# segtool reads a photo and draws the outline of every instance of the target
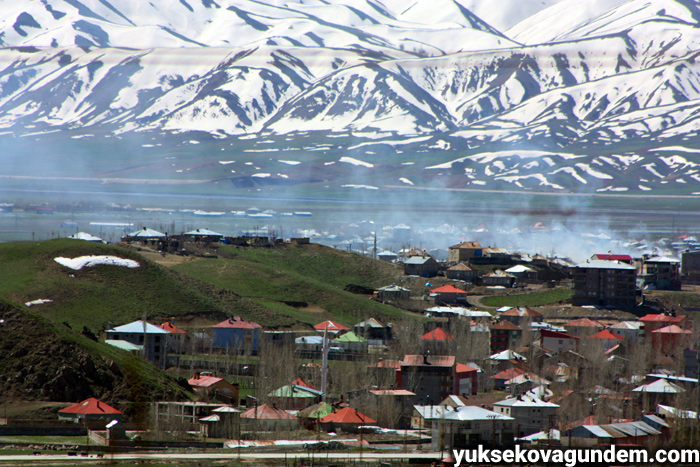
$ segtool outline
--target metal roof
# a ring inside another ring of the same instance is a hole
[[[660,379],[651,383],[639,386],[633,389],[632,392],[645,393],[653,393],[672,394],[676,394],[686,392],[685,389],[665,379]]]
[[[614,437],[605,430],[599,426],[597,425],[583,425],[580,427],[588,431],[596,437],[601,438],[611,438]]]
[[[515,419],[511,417],[495,412],[476,406],[463,406],[457,408],[454,410],[447,410],[445,414],[442,418],[446,420],[457,421],[493,421],[497,420],[504,421],[514,421]]]
[[[591,260],[585,263],[581,263],[573,267],[585,269],[604,269],[627,270],[636,270],[636,267],[628,264],[616,261],[600,260]]]
[[[204,228],[200,229],[197,229],[187,232],[184,233],[184,235],[193,236],[212,236],[223,237],[223,234]]]
[[[420,265],[424,264],[430,260],[434,259],[433,258],[429,256],[425,257],[421,256],[412,256],[404,261],[404,264],[411,264]]]
[[[525,397],[509,398],[505,399],[494,403],[494,406],[513,407],[546,407],[557,408],[561,406],[550,402],[547,402],[535,397],[523,396]]]
[[[106,333],[124,333],[157,334],[170,334],[169,332],[159,327],[143,321],[142,320],[138,320],[106,331]]]
[[[143,351],[143,345],[137,345],[127,341],[123,340],[106,339],[105,342],[107,344],[121,349],[127,351]]]

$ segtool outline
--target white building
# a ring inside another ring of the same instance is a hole
[[[556,427],[556,412],[560,405],[545,401],[536,397],[531,397],[526,395],[517,397],[510,398],[494,403],[494,412],[515,418],[516,424],[516,436],[521,437],[542,431],[550,430]]]

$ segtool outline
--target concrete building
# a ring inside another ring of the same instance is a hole
[[[213,339],[213,348],[235,351],[240,353],[245,352],[253,354],[257,353],[259,349],[261,332],[262,327],[258,323],[246,321],[239,317],[234,317],[216,324],[212,327]]]
[[[579,338],[577,336],[573,336],[564,332],[559,332],[546,329],[540,329],[541,342],[541,346],[545,349],[549,351],[554,355],[568,351],[577,351]]]
[[[460,394],[465,391],[475,395],[478,385],[478,369],[458,364],[454,356],[444,355],[406,355],[400,364],[400,387],[416,393],[414,403],[434,403],[442,400],[452,394]]]
[[[445,410],[439,417],[431,419],[432,449],[438,451],[445,449],[457,449],[471,447],[475,447],[479,445],[496,446],[512,445],[514,438],[514,432],[515,418],[476,406],[463,406]]]
[[[433,258],[429,256],[412,256],[404,261],[404,275],[416,275],[426,277],[431,277],[436,275],[439,270],[439,263]]]
[[[141,320],[139,320],[126,324],[106,331],[106,340],[119,340],[128,342],[135,345],[143,346],[143,355],[146,360],[150,361],[159,366],[165,366],[169,332],[159,327]]]
[[[515,436],[521,437],[542,431],[546,431],[556,427],[556,413],[559,405],[535,397],[521,396],[508,398],[494,403],[494,412],[515,418],[516,428]]]
[[[658,290],[681,290],[681,262],[674,258],[656,256],[650,257],[644,255],[637,263],[638,268],[637,285],[640,289],[651,288]]]
[[[453,262],[457,263],[469,260],[474,257],[482,257],[482,247],[477,241],[467,241],[448,247],[448,262]]]
[[[522,339],[522,329],[508,320],[503,320],[491,327],[490,344],[491,352],[495,353],[507,350],[513,348]]]
[[[601,260],[594,260],[578,265],[571,269],[574,285],[574,294],[572,298],[572,305],[577,306],[591,305],[600,306],[608,306],[626,309],[633,308],[636,302],[636,275],[637,269],[633,266],[621,262]]]

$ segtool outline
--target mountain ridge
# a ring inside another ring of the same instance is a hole
[[[543,190],[624,189],[639,193],[660,188],[664,178],[626,180],[630,172],[597,159],[624,154],[656,158],[655,164],[663,164],[658,148],[682,146],[691,151],[699,131],[700,71],[696,69],[700,31],[694,19],[700,16],[697,6],[681,0],[594,2],[555,1],[492,19],[510,27],[502,32],[474,13],[475,2],[443,0],[438,4],[420,0],[407,6],[400,2],[367,0],[289,3],[225,1],[181,2],[169,9],[158,3],[123,2],[117,6],[105,0],[45,0],[28,5],[16,5],[0,14],[0,138],[40,138],[53,132],[89,139],[108,132],[119,138],[156,138],[155,145],[188,143],[185,134],[222,141],[220,150],[236,154],[235,138],[252,137],[253,151],[269,151],[266,141],[272,136],[281,152],[288,146],[320,151],[330,163],[349,146],[363,148],[351,151],[375,163],[383,162],[366,150],[384,133],[389,141],[429,135],[430,142],[394,144],[394,155],[431,153],[423,165],[397,167],[397,178],[425,185],[442,181],[419,170],[460,158],[462,153],[493,152],[495,148],[583,153],[588,157],[586,165],[604,167],[602,178],[564,162],[548,171],[511,172],[512,183],[538,179]],[[495,177],[493,167],[473,165],[471,175],[451,179],[450,186],[498,186],[504,179]],[[675,185],[684,193],[700,192],[694,167],[679,170],[687,186]],[[271,172],[263,159],[258,169],[234,168],[237,177]],[[329,135],[355,139],[355,144],[343,146]],[[345,173],[334,178],[346,184],[353,174]],[[287,179],[303,178],[287,167]],[[306,131],[316,135],[308,147]],[[599,186],[601,180],[611,180],[611,185]],[[693,158],[686,150],[679,157]]]

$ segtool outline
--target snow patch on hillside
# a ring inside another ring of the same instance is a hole
[[[92,267],[102,265],[120,266],[130,268],[137,268],[141,265],[137,261],[121,258],[114,256],[84,256],[73,258],[58,257],[54,258],[54,261],[64,266],[74,270],[79,270],[85,267]]]

